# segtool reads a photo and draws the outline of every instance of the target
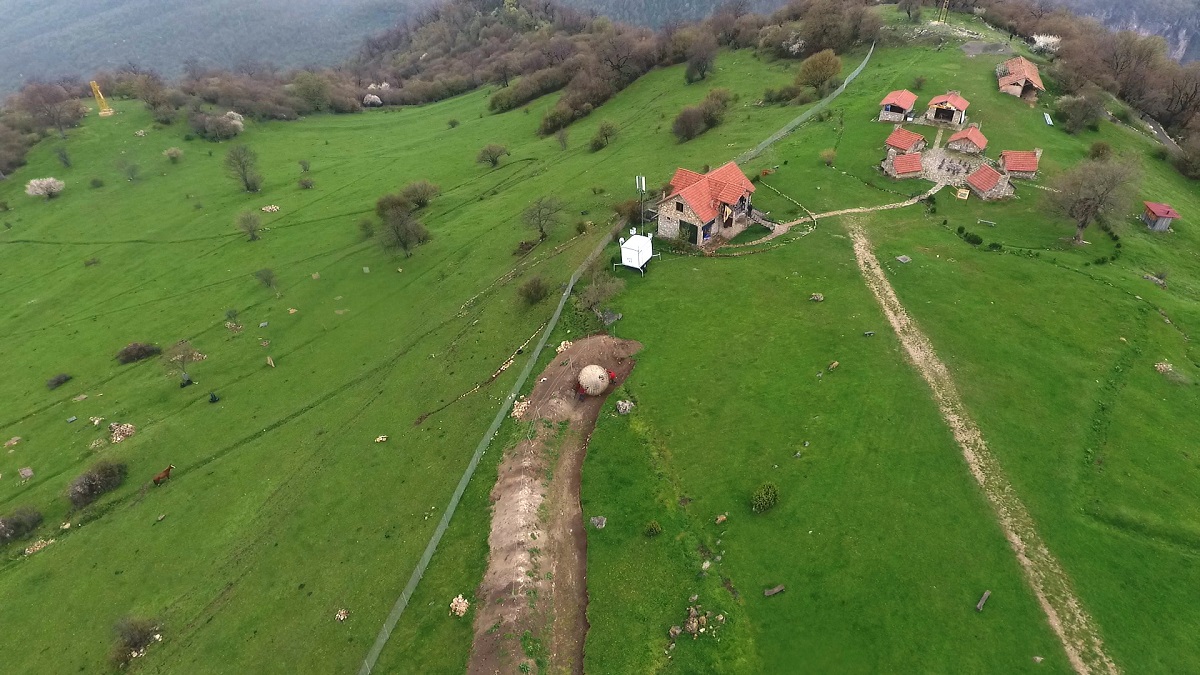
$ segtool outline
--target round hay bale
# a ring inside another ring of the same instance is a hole
[[[594,396],[602,394],[608,387],[611,381],[605,368],[598,365],[590,365],[583,368],[578,378],[579,384],[582,390],[589,395]]]

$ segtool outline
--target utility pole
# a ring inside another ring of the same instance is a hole
[[[635,177],[635,187],[638,192],[639,205],[639,209],[638,213],[639,221],[636,225],[640,228],[644,221],[644,201],[646,189],[645,182],[645,177],[640,175]]]

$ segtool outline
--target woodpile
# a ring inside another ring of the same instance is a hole
[[[459,593],[450,603],[450,612],[451,614],[461,618],[466,614],[471,604]]]
[[[136,429],[133,424],[121,423],[111,423],[109,427],[111,443],[116,444],[122,442],[136,433]]]

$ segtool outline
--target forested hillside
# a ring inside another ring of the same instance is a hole
[[[69,75],[85,76],[132,62],[173,77],[181,73],[186,60],[193,59],[201,66],[229,68],[252,62],[268,62],[281,67],[336,64],[352,54],[365,36],[394,24],[422,0],[184,0],[0,0],[0,92],[12,91],[27,78],[53,78]]]
[[[1097,18],[1111,28],[1135,30],[1139,32],[1161,35],[1167,40],[1171,56],[1181,61],[1200,60],[1200,0],[1057,0],[1077,13]]]

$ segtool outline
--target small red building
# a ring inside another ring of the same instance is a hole
[[[912,116],[918,96],[907,90],[891,91],[880,103],[881,111],[878,121],[891,122],[903,122]]]
[[[923,149],[926,145],[926,139],[920,134],[901,128],[897,128],[886,139],[885,144],[888,149],[889,154],[917,152]]]
[[[1163,232],[1169,231],[1171,225],[1174,220],[1181,217],[1177,211],[1167,204],[1152,202],[1144,202],[1145,208],[1142,218],[1145,223],[1152,231]]]

